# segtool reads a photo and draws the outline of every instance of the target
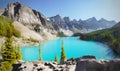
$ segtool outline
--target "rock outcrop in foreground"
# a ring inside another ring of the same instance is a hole
[[[75,71],[120,71],[120,59],[112,60],[90,60],[86,59],[88,60],[84,59],[82,60],[81,60],[77,62]]]
[[[70,59],[65,62],[65,64],[58,64],[55,62],[38,62],[40,61],[36,62],[21,62],[14,65],[13,66],[13,71],[120,71],[120,59],[108,60],[96,60],[95,57],[91,56],[93,57],[88,56],[90,57],[85,57],[73,59]]]

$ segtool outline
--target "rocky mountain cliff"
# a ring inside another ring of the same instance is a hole
[[[56,33],[57,33],[54,29],[52,25],[43,14],[25,5],[18,2],[14,2],[9,4],[8,4],[6,8],[4,10],[0,10],[1,15],[5,16],[13,21],[13,24],[17,30],[18,29],[21,33],[22,37],[29,39],[30,38],[37,40],[52,39],[56,37]]]
[[[94,17],[90,18],[86,20],[81,20],[81,19],[77,21],[76,19],[70,20],[70,18],[68,17],[61,18],[61,16],[59,15],[55,15],[57,16],[50,17],[50,20],[54,26],[56,30],[62,29],[60,28],[67,30],[65,29],[70,30],[74,32],[82,32],[82,29],[84,33],[86,29],[87,32],[92,31],[101,30],[102,29],[109,28],[116,24],[116,22],[114,21],[108,21],[102,18],[99,20],[98,20]]]
[[[36,25],[34,24],[39,24],[43,26],[47,26],[47,28],[52,28],[51,24],[49,23],[48,22],[48,21],[45,17],[44,15],[37,11],[33,9],[18,2],[13,2],[15,3],[8,4],[7,8],[5,8],[5,10],[3,14],[5,16],[11,19],[11,20],[20,22],[27,25],[29,24]]]
[[[72,22],[69,17],[60,18],[62,17],[59,15],[57,15],[49,18],[52,24],[56,31],[57,29],[59,31],[64,30],[68,30],[74,32],[81,32],[81,29],[82,31],[81,25],[79,25],[77,21],[73,20]]]

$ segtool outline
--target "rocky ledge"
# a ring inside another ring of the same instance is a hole
[[[20,62],[16,64],[13,65],[13,71],[120,71],[120,59],[108,60],[96,60],[94,56],[85,56],[81,58],[77,58],[73,59],[73,58],[68,60],[63,64],[58,64],[55,62],[38,62],[40,61],[36,62],[38,61],[34,62]]]

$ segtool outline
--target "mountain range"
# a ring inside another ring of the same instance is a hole
[[[62,17],[59,15],[58,15],[51,17],[47,18],[41,13],[25,5],[18,2],[15,2],[8,4],[6,8],[4,9],[0,9],[0,15],[5,16],[14,22],[13,23],[13,24],[17,30],[18,29],[21,32],[22,36],[26,38],[32,38],[30,37],[41,40],[46,39],[51,39],[55,38],[58,32],[62,32],[67,35],[72,35],[73,33],[82,32],[82,33],[94,31],[103,29],[112,27],[112,26],[116,24],[116,22],[114,21],[108,21],[102,18],[103,19],[98,20],[94,17],[90,18],[86,20],[81,20],[81,19],[77,21],[76,19],[72,20],[71,21],[69,17],[60,18]]]
[[[85,31],[83,31],[84,30],[86,30],[86,31],[87,32],[99,30],[112,27],[112,26],[116,24],[116,22],[114,21],[109,21],[103,18],[102,18],[99,20],[98,20],[94,17],[90,18],[86,20],[81,20],[81,19],[77,21],[76,19],[70,20],[70,18],[68,17],[61,18],[61,16],[59,15],[57,15],[49,18],[52,23],[54,26],[53,27],[57,30],[61,29],[61,28],[66,30],[70,30],[74,32],[82,32],[82,30],[83,32],[84,34]]]

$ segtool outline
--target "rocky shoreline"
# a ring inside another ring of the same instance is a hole
[[[72,58],[68,60],[63,64],[58,64],[55,62],[42,62],[38,61],[32,62],[18,62],[18,63],[13,65],[13,71],[120,71],[120,59],[108,60],[95,60],[97,59],[93,56],[85,56],[81,58],[76,58],[74,59]]]
[[[40,44],[48,41],[49,40],[55,40],[60,38],[61,37],[56,37],[49,39],[44,40],[40,41],[42,40],[30,41],[29,39],[25,39],[21,37],[21,38],[12,37],[14,38],[13,43],[13,45],[18,46],[22,46],[20,47],[27,46],[36,46],[40,45]],[[5,37],[1,37],[0,35],[0,49],[3,43],[4,45],[5,39]]]

